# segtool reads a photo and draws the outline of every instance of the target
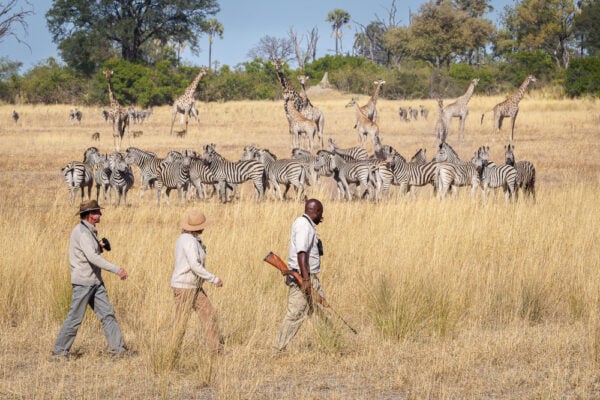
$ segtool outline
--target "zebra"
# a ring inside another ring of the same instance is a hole
[[[99,201],[99,196],[101,188],[103,192],[103,202],[106,203],[107,198],[107,194],[110,190],[110,180],[111,170],[109,161],[108,156],[105,154],[99,156],[97,161],[94,167],[94,180],[96,188],[96,200]]]
[[[306,173],[305,168],[298,160],[286,159],[278,160],[276,156],[267,149],[263,149],[256,152],[254,158],[259,161],[264,165],[267,178],[272,186],[272,190],[276,191],[280,200],[284,200],[291,185],[296,188],[296,195],[297,199],[303,198],[304,192],[304,184],[306,180]],[[284,184],[286,188],[282,195],[280,184]]]
[[[435,156],[435,160],[438,162],[447,162],[451,163],[460,164],[465,163],[459,157],[455,150],[446,142],[441,142],[438,147],[438,151]]]
[[[308,185],[316,184],[320,176],[326,176],[326,170],[319,170],[315,169],[317,157],[313,154],[310,151],[298,148],[294,148],[291,152],[291,158],[297,160],[302,163],[306,171],[306,176],[308,180]]]
[[[180,153],[171,151],[160,163],[158,174],[158,178],[156,182],[157,192],[157,205],[160,206],[163,185],[166,189],[165,191],[167,204],[170,204],[170,193],[172,189],[177,189],[179,201],[182,202],[182,192],[183,194],[183,203],[187,204],[187,192],[190,180],[190,172],[191,158],[187,156],[179,157]]]
[[[325,150],[319,150],[317,153],[317,161],[315,165],[315,169],[323,168],[331,172],[338,188],[338,199],[348,198],[348,200],[352,200],[352,193],[348,184],[353,183],[362,186],[366,189],[361,197],[371,196],[372,176],[376,168],[376,165],[367,160],[346,161],[338,154]]]
[[[373,158],[380,160],[386,160],[391,157],[395,155],[401,156],[404,161],[404,159],[396,149],[389,145],[383,145],[379,136],[380,135],[376,135],[373,140],[374,152]]]
[[[265,169],[264,165],[257,161],[252,160],[233,162],[229,161],[222,157],[217,153],[212,145],[206,145],[203,159],[210,171],[218,182],[218,189],[221,202],[227,202],[226,189],[229,184],[240,184],[248,180],[252,180],[256,191],[258,201],[262,201],[264,195],[265,177],[264,173]]]
[[[154,183],[158,179],[158,175],[162,159],[158,158],[155,153],[144,151],[135,147],[128,147],[125,152],[126,154],[140,170],[140,176],[141,184],[140,197],[143,197],[145,190],[149,187],[153,187]]]
[[[82,112],[76,108],[74,109],[70,109],[69,114],[69,118],[70,124],[72,124],[76,122],[79,124],[81,123],[82,116]]]
[[[20,117],[16,110],[13,110],[12,114],[12,118],[15,124],[17,124],[18,121]]]
[[[198,197],[202,199],[207,199],[208,197],[205,187],[207,185],[211,185],[214,187],[218,182],[208,167],[200,157],[191,157],[190,172],[190,181],[196,190]]]
[[[398,110],[398,114],[401,120],[407,122],[408,122],[408,112],[405,108],[401,107],[399,107]]]
[[[429,162],[423,163],[423,159],[424,149],[420,149],[412,158],[411,162],[407,163],[397,156],[392,157],[390,161],[390,167],[393,172],[394,178],[394,184],[399,185],[401,194],[405,194],[409,192],[415,197],[416,195],[414,188],[424,186],[428,184],[432,184],[434,188],[434,195],[436,191],[436,179],[437,163],[434,159]]]
[[[419,106],[420,110],[420,114],[421,118],[427,120],[429,112],[425,107],[426,106],[421,105]]]
[[[368,160],[369,156],[367,152],[364,148],[359,146],[343,149],[337,147],[333,138],[328,138],[329,152],[337,154],[342,158],[347,161],[364,160]]]
[[[260,149],[252,145],[248,145],[244,147],[244,148],[242,156],[239,161],[253,160],[254,159],[256,154]]]
[[[91,199],[91,193],[93,182],[93,168],[99,158],[98,148],[94,147],[89,147],[84,153],[84,157],[83,162],[73,161],[69,163],[64,167],[61,170],[70,193],[70,205],[73,205],[77,189],[81,188],[81,198],[83,202],[85,188],[87,188],[88,194],[88,199]]]
[[[517,189],[521,189],[526,196],[531,196],[534,203],[536,202],[535,188],[536,172],[534,165],[531,162],[523,160],[524,161],[515,162],[514,151],[514,145],[510,144],[505,146],[505,164],[513,166],[517,172]]]
[[[121,196],[125,205],[127,206],[126,196],[128,191],[134,184],[134,176],[130,164],[134,162],[131,156],[124,157],[122,153],[115,153],[109,160],[111,172],[110,179],[110,185],[115,195],[115,206],[118,207],[120,203]]]
[[[409,106],[408,109],[408,114],[409,118],[416,121],[417,120],[419,115],[419,111],[416,109],[412,108],[412,106]]]
[[[109,122],[110,114],[108,110],[104,109],[102,109],[102,116],[105,122],[107,123]]]
[[[517,172],[515,168],[509,165],[504,165],[498,166],[489,160],[489,146],[481,146],[473,157],[473,163],[477,166],[479,174],[480,184],[482,188],[483,201],[486,202],[488,189],[502,187],[507,201],[509,200],[516,201],[517,199],[516,185],[517,181]]]

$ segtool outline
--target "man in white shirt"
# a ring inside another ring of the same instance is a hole
[[[175,361],[178,357],[185,332],[188,319],[192,311],[196,312],[201,322],[204,338],[210,351],[217,353],[221,347],[215,311],[201,285],[206,281],[211,283],[218,287],[222,287],[223,281],[205,268],[206,249],[199,236],[211,223],[201,211],[195,209],[186,213],[181,222],[182,231],[176,242],[174,268],[171,280],[171,287],[173,288],[175,303],[173,353]]]
[[[314,300],[310,294],[314,291],[324,298],[324,293],[318,277],[320,270],[320,258],[323,254],[321,242],[318,237],[316,227],[323,219],[323,205],[318,199],[306,200],[304,214],[296,219],[292,225],[288,257],[288,268],[299,272],[303,282],[292,281],[288,278],[290,288],[289,290],[287,311],[273,346],[276,351],[283,351],[289,342],[296,334],[303,322],[312,310]]]

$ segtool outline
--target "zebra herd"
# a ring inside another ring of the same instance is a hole
[[[425,148],[419,149],[409,161],[391,146],[382,144],[377,135],[374,141],[374,153],[370,156],[363,147],[339,148],[333,139],[328,139],[328,147],[314,153],[298,148],[292,150],[290,158],[279,158],[270,150],[249,145],[245,147],[239,161],[228,160],[217,152],[215,143],[204,145],[202,155],[193,150],[169,151],[163,159],[154,153],[134,147],[127,148],[125,153],[101,154],[96,147],[90,147],[84,153],[83,162],[72,161],[61,170],[70,193],[70,205],[74,202],[77,190],[81,190],[82,201],[86,188],[88,199],[95,183],[97,200],[102,192],[104,202],[115,193],[114,205],[119,206],[121,199],[127,205],[127,193],[134,183],[133,164],[139,169],[141,186],[140,197],[149,187],[157,190],[157,205],[160,205],[164,187],[167,204],[173,189],[177,190],[179,202],[185,204],[188,200],[190,187],[195,188],[195,197],[206,200],[216,193],[223,204],[240,198],[238,185],[248,181],[252,181],[258,202],[265,198],[265,190],[269,188],[271,197],[281,200],[287,199],[290,188],[294,188],[296,199],[306,199],[307,187],[320,185],[326,178],[333,179],[337,187],[338,200],[369,199],[377,202],[390,196],[392,186],[397,186],[400,194],[416,196],[416,188],[431,185],[435,196],[442,200],[451,192],[456,193],[460,187],[471,186],[471,197],[476,197],[477,188],[481,188],[483,202],[487,199],[489,189],[502,188],[507,201],[516,201],[518,189],[535,202],[535,167],[530,161],[515,161],[514,144],[505,145],[505,164],[498,165],[491,161],[489,147],[481,146],[475,151],[470,161],[463,161],[447,142],[439,144],[435,157],[427,161]]]

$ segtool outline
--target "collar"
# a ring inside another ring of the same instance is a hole
[[[314,222],[307,214],[304,214],[301,216],[308,220],[312,227],[316,229],[316,226]]]

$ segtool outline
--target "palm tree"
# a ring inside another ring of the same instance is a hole
[[[341,30],[341,27],[349,22],[351,18],[350,14],[346,11],[342,9],[334,9],[328,13],[326,21],[332,23],[332,35],[335,36],[335,54],[338,55],[338,47],[341,51],[341,41],[343,34]],[[339,41],[339,47],[337,46]]]
[[[206,19],[203,25],[203,31],[207,33],[209,37],[209,59],[208,61],[209,69],[212,64],[212,45],[214,41],[214,36],[217,35],[221,40],[223,37],[224,26],[216,19]]]

